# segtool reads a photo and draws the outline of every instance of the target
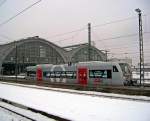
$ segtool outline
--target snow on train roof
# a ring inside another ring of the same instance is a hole
[[[87,62],[79,62],[78,65],[89,65],[93,64],[106,65],[110,65],[114,64],[115,65],[119,63],[115,62],[110,62],[98,61],[89,61]]]
[[[50,67],[54,65],[52,64],[39,64],[35,66],[40,67],[49,67],[50,65]]]
[[[35,66],[31,66],[27,67],[27,70],[34,70],[38,68],[38,67],[47,68],[47,67],[51,68],[53,66],[57,66],[55,67],[59,66],[57,67],[61,66],[66,67],[81,66],[92,66],[90,65],[95,66],[99,65],[102,66],[108,66],[106,67],[114,65],[120,65],[116,62],[111,62],[97,61],[86,61],[88,62],[84,62],[72,63],[71,65],[65,64],[56,65],[50,64],[40,64]]]
[[[37,64],[39,65],[32,66],[28,66],[27,69],[35,68],[40,67],[50,67],[54,64]]]

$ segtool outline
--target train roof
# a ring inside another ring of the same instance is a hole
[[[119,63],[115,62],[111,62],[97,61],[88,61],[86,62],[79,62],[78,65],[92,65],[90,64],[98,65],[96,64],[103,65],[113,65],[114,64],[115,65]]]
[[[50,67],[54,65],[52,64],[39,64],[35,66],[39,67]]]
[[[27,71],[28,70],[32,71],[35,70],[40,67],[41,68],[46,68],[44,69],[48,68],[46,69],[53,67],[51,66],[55,66],[58,67],[56,66],[70,67],[70,68],[74,67],[78,66],[76,67],[83,66],[89,66],[87,67],[94,66],[101,66],[106,67],[114,65],[118,66],[119,64],[116,62],[110,62],[96,61],[89,61],[85,62],[79,62],[71,65],[65,64],[58,65],[48,64],[40,64],[35,66],[31,66],[27,67]]]

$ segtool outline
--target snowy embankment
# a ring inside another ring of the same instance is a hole
[[[148,102],[142,102],[127,100],[115,99],[100,97],[94,97],[87,95],[72,94],[52,91],[36,89],[27,88],[25,87],[21,87],[3,84],[0,84],[0,97],[6,99],[19,103],[23,105],[44,111],[48,113],[53,114],[57,116],[63,117],[67,119],[79,121],[101,121],[99,120],[106,121],[150,121],[150,103]]]

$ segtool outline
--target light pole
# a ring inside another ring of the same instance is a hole
[[[17,54],[18,56],[17,49],[17,45],[16,41],[14,41],[15,47],[15,77],[17,82],[17,78],[18,68],[18,58]]]
[[[88,61],[91,61],[91,23],[88,23]]]
[[[138,8],[134,10],[138,13],[139,21],[139,44],[140,58],[140,85],[141,87],[141,83],[142,81],[144,85],[144,57],[143,44],[143,38],[142,25],[142,14],[140,9]]]

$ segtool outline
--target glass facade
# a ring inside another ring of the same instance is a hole
[[[25,43],[19,46],[17,46],[17,49],[16,48],[11,52],[9,54],[6,58],[5,61],[7,63],[15,63],[16,54],[16,50],[17,50],[17,59],[17,63],[27,63],[42,64],[46,64],[50,63],[53,64],[57,64],[64,63],[63,58],[61,56],[56,50],[49,46],[49,45],[38,42],[32,42],[28,43]]]
[[[35,41],[37,42],[26,42],[22,44],[17,46],[17,48],[14,48],[6,57],[2,65],[4,70],[3,69],[4,74],[13,74],[15,73],[16,63],[17,63],[17,66],[18,73],[20,73],[24,72],[25,68],[25,67],[34,65],[39,64],[58,64],[65,63],[64,60],[60,54],[53,48],[49,45],[39,41]],[[17,55],[17,62],[16,61],[16,53]]]
[[[73,56],[71,60],[73,63],[77,62],[81,62],[88,61],[88,47],[84,47],[86,48],[83,48],[76,52]],[[94,49],[92,48],[90,49],[91,57],[91,61],[102,61],[103,60],[99,53]]]

